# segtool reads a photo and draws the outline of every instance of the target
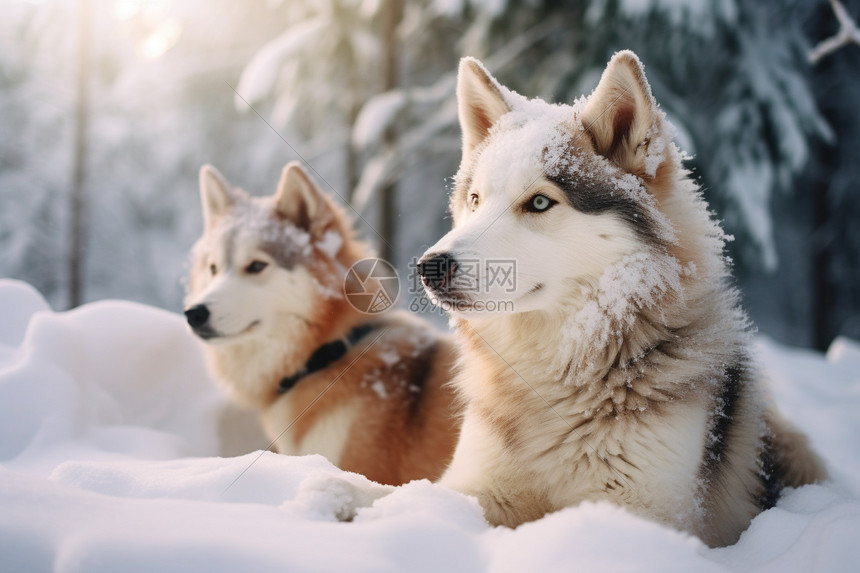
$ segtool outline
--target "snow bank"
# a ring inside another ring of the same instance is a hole
[[[65,313],[52,313],[38,293],[24,283],[0,280],[0,564],[4,572],[223,571],[546,571],[594,568],[599,570],[684,571],[764,570],[772,571],[851,570],[860,559],[856,533],[860,527],[860,451],[855,445],[860,426],[860,344],[847,340],[836,341],[827,356],[783,348],[761,338],[758,349],[773,381],[775,400],[810,436],[834,475],[829,483],[789,491],[776,507],[757,517],[735,546],[711,551],[697,539],[632,516],[614,505],[589,503],[553,514],[515,530],[487,527],[475,500],[423,481],[409,483],[358,512],[352,523],[337,522],[336,515],[353,512],[355,492],[371,486],[363,477],[339,471],[320,456],[288,457],[258,450],[267,446],[252,415],[234,410],[206,372],[199,348],[176,314],[125,302],[105,301]],[[235,457],[215,457],[239,451],[249,453]]]
[[[71,455],[89,458],[171,459],[192,455],[212,455],[238,448],[247,450],[248,444],[236,444],[256,432],[255,447],[266,444],[250,413],[238,412],[208,376],[199,347],[178,315],[133,303],[114,301],[97,302],[66,313],[51,313],[42,297],[26,284],[13,281],[0,281],[0,426],[0,459],[24,469],[49,469]]]

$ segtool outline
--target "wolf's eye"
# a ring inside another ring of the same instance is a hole
[[[209,267],[210,272],[213,276],[217,274],[218,270],[216,265],[213,262]]]
[[[245,272],[249,274],[258,274],[264,270],[269,264],[263,261],[255,260],[245,267]]]
[[[546,211],[557,202],[541,194],[536,194],[523,206],[525,211],[537,213]]]
[[[469,199],[469,206],[472,211],[474,211],[478,206],[480,202],[480,199],[478,195],[473,193],[474,194],[470,194]]]

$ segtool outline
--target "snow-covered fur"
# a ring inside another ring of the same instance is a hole
[[[192,267],[186,293],[186,315],[194,333],[202,339],[210,368],[240,402],[260,410],[265,428],[278,452],[288,454],[321,453],[340,468],[361,473],[380,483],[399,484],[419,478],[438,479],[451,457],[459,430],[452,390],[446,386],[455,357],[451,340],[422,321],[398,310],[368,317],[351,306],[344,296],[344,277],[356,278],[347,270],[358,261],[374,255],[364,243],[355,240],[349,219],[312,181],[296,161],[285,167],[275,195],[255,198],[230,185],[211,165],[199,171],[205,231],[192,250]],[[281,382],[298,374],[318,348],[344,338],[358,326],[368,332],[334,362],[301,378],[285,392]]]
[[[449,310],[463,353],[455,383],[466,404],[460,441],[441,483],[478,498],[490,523],[514,526],[584,500],[611,500],[634,512],[695,534],[712,546],[734,543],[756,513],[773,505],[783,485],[797,486],[824,478],[824,469],[803,438],[768,408],[766,391],[750,356],[750,327],[730,278],[723,234],[682,162],[683,156],[672,141],[672,127],[656,104],[636,54],[626,51],[614,55],[593,94],[568,106],[527,99],[499,85],[476,59],[465,58],[460,64],[457,93],[464,151],[451,199],[454,228],[423,256],[420,267],[429,294]],[[515,260],[515,284],[493,280],[492,266]],[[477,276],[481,288],[464,288],[466,267]]]

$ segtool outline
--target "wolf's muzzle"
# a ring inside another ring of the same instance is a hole
[[[417,269],[425,286],[437,292],[444,292],[450,289],[452,280],[458,266],[456,259],[448,253],[433,254],[426,255],[417,263]]]

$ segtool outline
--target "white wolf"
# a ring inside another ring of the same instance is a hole
[[[345,294],[363,280],[348,269],[374,255],[364,243],[356,240],[350,220],[313,182],[296,161],[285,167],[275,195],[254,198],[231,186],[211,165],[199,171],[205,233],[194,247],[186,297],[186,317],[193,332],[202,339],[211,370],[240,401],[259,410],[266,430],[280,454],[319,453],[343,469],[361,473],[381,483],[398,484],[421,478],[438,479],[452,455],[459,427],[452,392],[446,385],[455,355],[451,340],[418,319],[398,310],[370,315],[351,305]]]
[[[672,142],[672,128],[656,104],[637,56],[626,50],[613,56],[593,94],[568,106],[527,99],[504,88],[473,58],[460,61],[457,95],[463,138],[462,160],[450,202],[454,229],[426,252],[419,266],[429,294],[449,308],[463,354],[455,383],[466,404],[460,441],[441,483],[478,498],[490,523],[513,526],[584,500],[611,500],[638,514],[694,533],[713,546],[733,543],[757,513],[773,505],[783,485],[796,486],[824,478],[823,468],[802,437],[767,407],[767,395],[750,356],[749,320],[741,309],[723,253],[725,239]],[[493,263],[515,260],[515,288],[492,280]]]

